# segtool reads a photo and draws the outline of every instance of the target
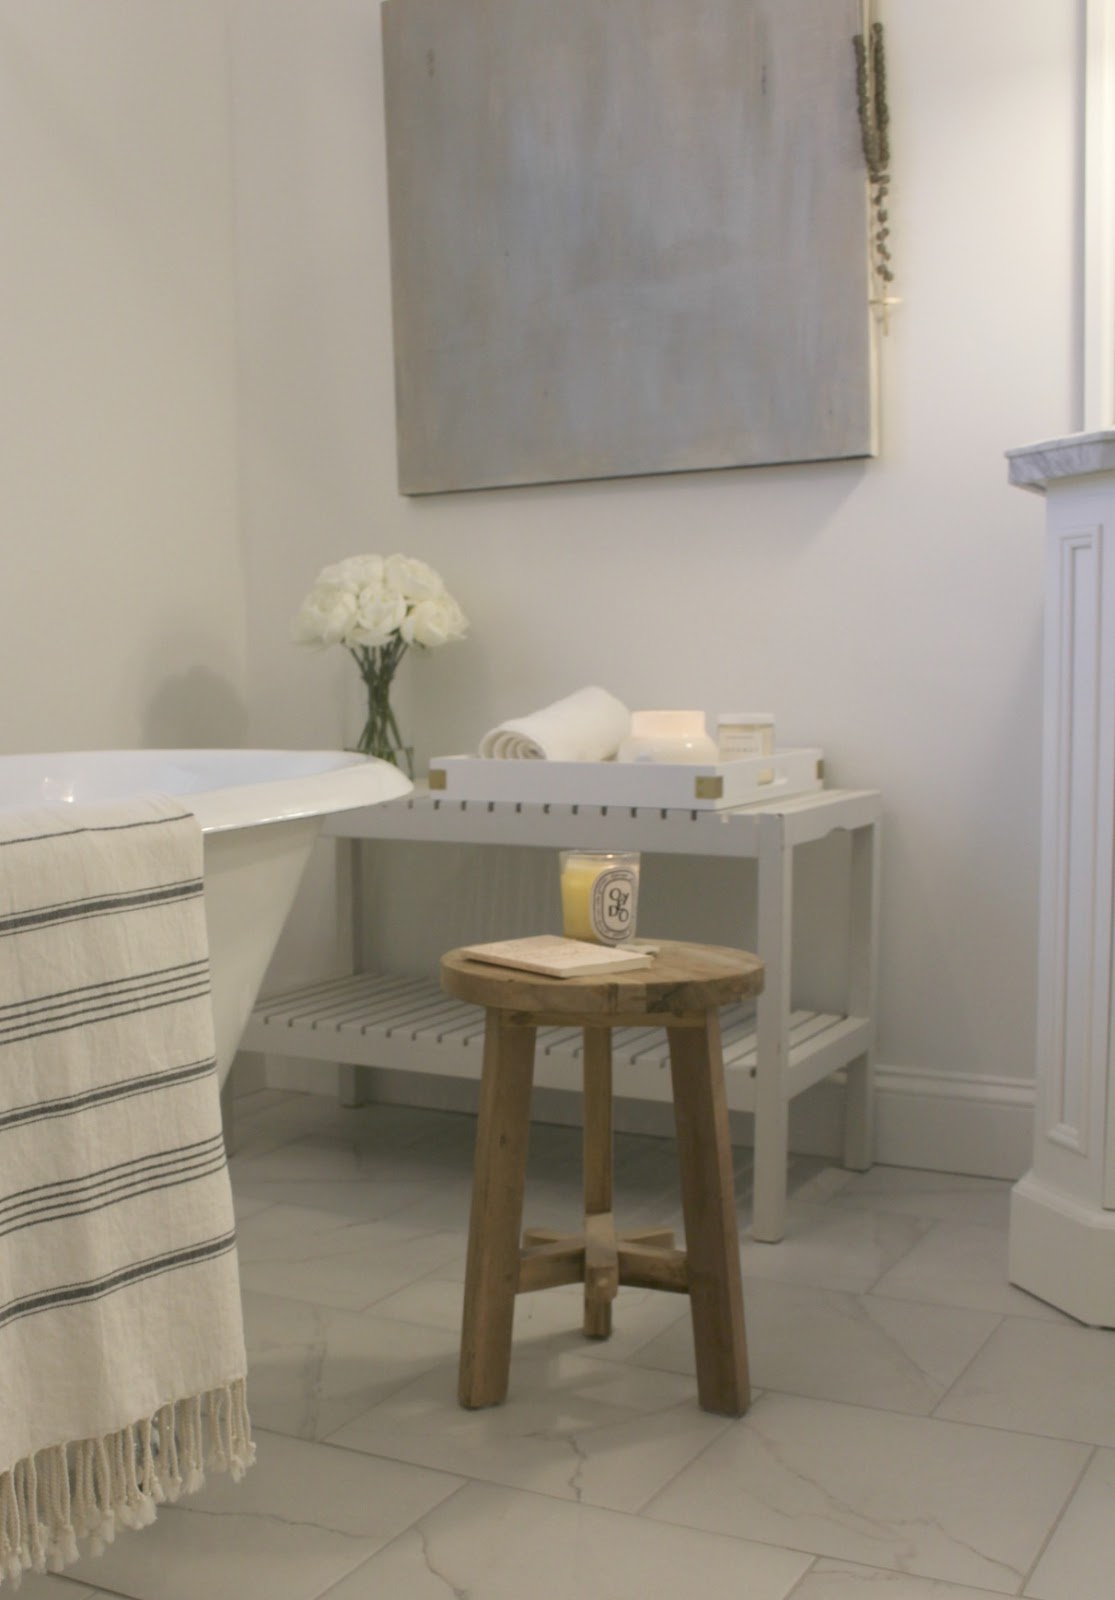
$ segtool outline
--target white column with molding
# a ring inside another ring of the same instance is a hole
[[[1008,451],[1010,482],[1046,494],[1046,548],[1040,932],[1037,984],[1037,1086],[1033,1166],[1011,1193],[1010,1281],[1090,1325],[1115,1327],[1115,1034],[1112,1023],[1115,886],[1115,429],[1109,428]]]

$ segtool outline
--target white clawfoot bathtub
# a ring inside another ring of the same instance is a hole
[[[93,803],[151,791],[174,794],[197,815],[203,832],[206,917],[209,933],[218,1072],[223,1084],[323,819],[329,813],[377,803],[408,793],[412,786],[405,776],[389,764],[350,753],[252,750],[149,750],[0,756],[0,808],[60,802]]]

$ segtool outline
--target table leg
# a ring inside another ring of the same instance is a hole
[[[880,842],[878,825],[874,822],[851,833],[848,1015],[867,1018],[874,1032],[876,1012],[876,988]],[[874,1046],[848,1065],[845,1101],[844,1167],[859,1171],[869,1170],[874,1160]]]
[[[771,813],[760,818],[757,953],[765,963],[764,986],[757,1003],[757,1058],[754,1124],[754,1172],[752,1234],[758,1241],[776,1243],[784,1235],[788,1163],[789,1099],[787,1095],[792,949],[793,846],[786,841],[782,816]]]
[[[609,1337],[612,1330],[612,1298],[615,1292],[616,1259],[599,1263],[600,1275],[607,1277],[606,1286],[597,1281],[596,1262],[589,1257],[600,1253],[589,1219],[593,1217],[611,1217],[613,1209],[613,1131],[611,1030],[607,1027],[584,1027],[583,1159],[584,1206],[586,1221],[586,1273],[583,1330],[586,1337],[600,1339]]]
[[[508,1387],[514,1307],[519,1275],[519,1246],[529,1133],[530,1101],[536,1028],[509,1023],[504,1014],[490,1009],[487,1013],[466,1269],[458,1390],[461,1406],[475,1408],[499,1404],[505,1399]]]
[[[733,1187],[733,1168],[718,1014],[710,1012],[703,1026],[667,1027],[686,1240],[688,1289],[691,1305],[700,1405],[709,1411],[738,1417],[747,1410],[750,1399],[738,1234]]]
[[[336,922],[339,946],[348,945],[348,965],[353,973],[364,971],[365,951],[365,899],[363,886],[364,854],[361,839],[337,839],[335,855]],[[369,1103],[368,1072],[366,1067],[342,1061],[338,1067],[338,1101],[343,1108],[359,1108]]]

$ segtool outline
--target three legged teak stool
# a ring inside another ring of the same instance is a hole
[[[515,1296],[521,1293],[583,1281],[585,1336],[602,1338],[611,1333],[611,1304],[621,1283],[689,1294],[693,1328],[699,1404],[708,1411],[735,1416],[745,1413],[750,1399],[730,1140],[718,1008],[761,991],[764,966],[753,954],[719,947],[662,942],[651,966],[602,976],[555,979],[486,964],[453,950],[442,959],[442,986],[450,995],[486,1008],[486,1027],[467,1259],[459,1377],[459,1403],[470,1408],[500,1404],[508,1391]],[[664,1026],[669,1044],[686,1248],[678,1249],[668,1228],[616,1233],[613,1215],[611,1028]],[[584,1032],[584,1232],[573,1235],[531,1228],[520,1242],[536,1029],[544,1025],[581,1026]]]

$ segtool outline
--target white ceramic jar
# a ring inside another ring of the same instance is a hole
[[[620,762],[709,764],[717,762],[717,746],[707,733],[704,714],[698,711],[656,710],[632,712],[630,733],[619,746],[616,758]]]

